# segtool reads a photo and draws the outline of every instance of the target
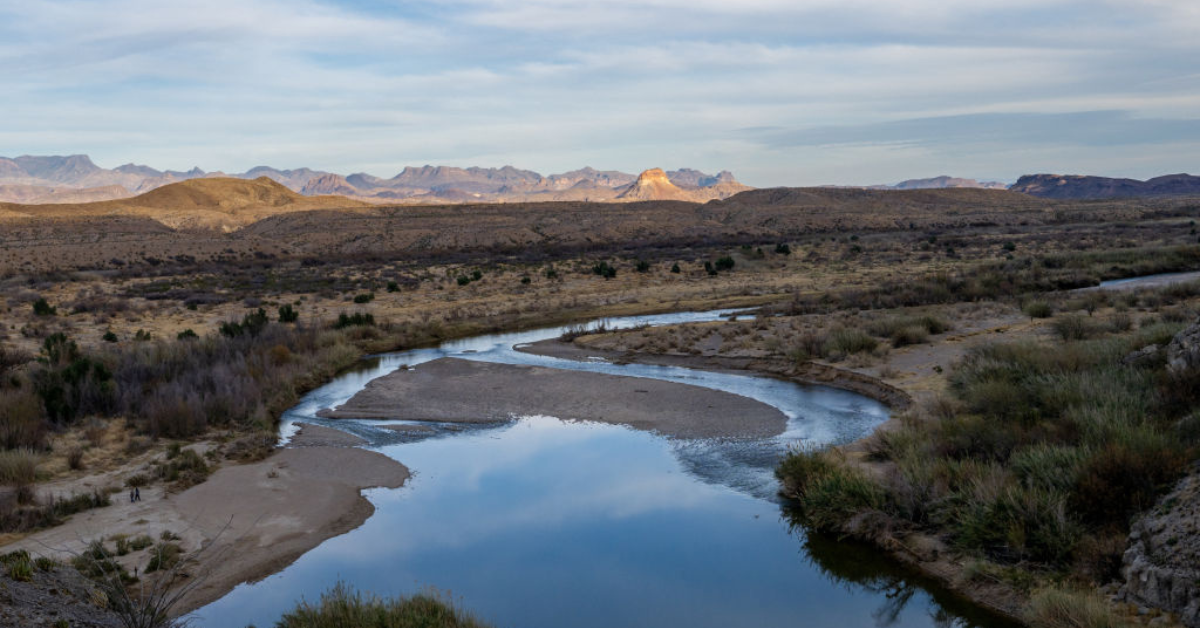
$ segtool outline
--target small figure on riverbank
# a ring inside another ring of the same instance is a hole
[[[140,488],[136,487],[134,489],[134,501],[139,501],[141,500],[140,495]]]
[[[130,496],[130,501],[132,504],[135,500],[135,490],[137,489],[131,489],[129,496]]]

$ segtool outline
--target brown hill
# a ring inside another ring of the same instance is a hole
[[[113,185],[89,188],[49,187],[37,185],[17,184],[0,184],[0,202],[27,204],[82,203],[118,199],[128,197],[132,194],[120,185]]]
[[[233,230],[274,214],[332,208],[362,208],[369,204],[337,196],[303,196],[266,177],[251,180],[224,178],[201,178],[170,184],[132,198],[88,203],[33,205],[4,204],[0,209],[29,215],[38,218],[72,218],[88,216],[138,216],[150,218],[172,228],[191,228]]]

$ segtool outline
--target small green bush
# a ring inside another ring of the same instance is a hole
[[[724,256],[717,259],[714,263],[714,268],[718,271],[728,271],[733,269],[736,264],[735,260],[729,256]]]
[[[1032,319],[1041,318],[1048,318],[1052,316],[1054,312],[1053,306],[1049,302],[1042,300],[1035,300],[1027,303],[1023,306],[1022,311]]]
[[[112,330],[108,330],[102,335],[102,340],[106,342],[113,343],[118,342],[118,337]]]
[[[373,292],[356,295],[353,299],[353,302],[357,304],[365,304],[370,302],[374,300],[375,296]]]
[[[45,298],[39,298],[33,305],[33,311],[36,316],[52,316],[56,315],[56,308],[50,305]]]
[[[200,336],[192,329],[189,328],[182,331],[177,334],[177,340],[187,340],[196,339]]]
[[[291,304],[285,304],[278,308],[278,321],[281,323],[293,323],[299,320],[299,314]]]
[[[396,281],[388,281],[386,287],[387,292],[390,293],[399,292],[399,286]]]
[[[602,277],[607,280],[615,277],[617,273],[617,269],[605,261],[601,261],[593,265],[592,269],[592,273]]]
[[[672,267],[670,268],[670,272],[674,274],[678,274],[681,273],[681,269],[678,263],[676,262],[677,263],[673,263]]]
[[[650,269],[650,264],[643,260],[638,260],[635,267],[636,271],[640,273],[647,273]]]
[[[461,286],[465,286],[471,283],[471,278],[465,275],[460,275],[456,277],[457,285]]]
[[[156,545],[150,552],[150,558],[145,569],[145,573],[149,573],[161,570],[167,570],[178,564],[182,557],[182,549],[180,545],[170,542],[163,542]]]
[[[786,255],[790,255],[792,251],[789,245],[785,243],[780,243],[775,246],[774,252],[777,254]]]
[[[832,355],[836,354],[847,355],[856,353],[873,351],[877,348],[878,342],[874,337],[857,328],[841,328],[831,332],[825,343],[825,355]]]
[[[375,320],[371,313],[355,313],[351,315],[344,313],[340,313],[337,320],[334,325],[334,329],[343,329],[354,326],[375,326]]]

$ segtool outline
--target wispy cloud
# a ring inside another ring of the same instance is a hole
[[[0,0],[0,81],[6,89],[0,153],[88,152],[107,165],[136,160],[161,167],[239,170],[261,163],[389,174],[410,163],[511,164],[554,172],[584,165],[631,170],[658,165],[729,169],[757,185],[886,181],[950,170],[964,176],[1012,177],[1033,168],[1138,175],[1197,168],[1184,147],[1199,145],[1200,79],[1193,60],[1200,51],[1200,6],[1185,0],[611,0],[473,0],[365,2],[238,0],[158,2],[147,0]]]

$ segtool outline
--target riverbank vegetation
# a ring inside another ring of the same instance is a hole
[[[353,590],[342,582],[323,594],[317,603],[301,601],[294,610],[287,613],[275,624],[275,628],[485,628],[489,626],[460,609],[437,592],[417,594],[409,597],[383,598],[367,596]]]
[[[809,526],[894,548],[913,535],[935,538],[975,565],[961,576],[965,587],[973,577],[1002,581],[1027,596],[1026,620],[1037,626],[1104,626],[1125,624],[1094,588],[1118,581],[1131,524],[1173,486],[1200,455],[1194,411],[1200,406],[1200,371],[1195,364],[1167,366],[1166,346],[1193,318],[1200,284],[1183,284],[1156,290],[1116,295],[1086,294],[1055,299],[1066,312],[1049,321],[1042,336],[973,345],[946,376],[947,390],[902,415],[899,428],[880,432],[866,443],[866,458],[839,450],[796,450],[777,468],[783,494],[793,499]],[[1074,312],[1110,308],[1104,319]],[[1135,306],[1140,311],[1136,321],[1127,313]]]

